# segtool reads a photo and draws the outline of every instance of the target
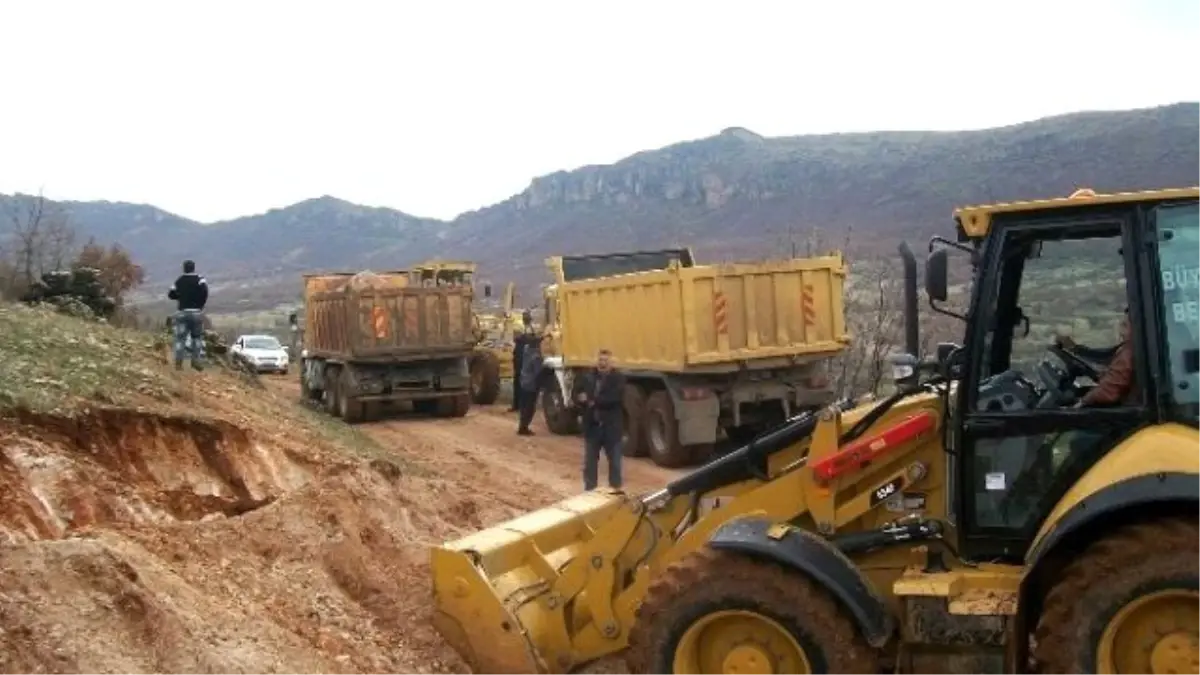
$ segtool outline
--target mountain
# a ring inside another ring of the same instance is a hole
[[[397,268],[433,256],[476,259],[484,276],[498,283],[516,279],[528,292],[541,278],[541,260],[548,255],[653,247],[681,243],[695,246],[699,257],[709,260],[772,255],[819,229],[826,244],[849,238],[850,249],[891,251],[899,238],[918,239],[950,232],[949,214],[955,205],[1066,195],[1081,185],[1105,191],[1196,184],[1200,166],[1200,104],[1188,102],[1140,110],[1068,114],[995,129],[958,132],[885,132],[768,138],[735,126],[710,137],[639,153],[610,165],[590,166],[535,178],[526,190],[502,202],[461,215],[450,222],[415,217],[396,210],[363,207],[327,196],[231,221],[203,225],[150,206],[101,202],[61,204],[82,234],[104,242],[121,241],[147,268],[151,282],[160,283],[174,274],[181,259],[194,256],[213,280],[286,290],[278,291],[294,298],[300,272],[321,269]],[[262,291],[254,304],[269,303],[280,294]]]

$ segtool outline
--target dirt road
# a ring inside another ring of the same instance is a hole
[[[361,428],[384,447],[428,469],[439,477],[473,487],[475,498],[511,507],[522,511],[543,506],[580,492],[582,488],[582,438],[553,435],[546,429],[539,413],[532,426],[535,437],[516,436],[516,413],[506,413],[507,405],[499,404],[473,407],[464,419],[441,419],[402,412],[384,419],[363,424]],[[624,458],[623,465],[625,488],[635,493],[659,488],[680,475],[681,471],[661,468],[644,458]],[[265,381],[271,389],[287,396],[299,397],[298,382],[292,377],[265,377]],[[607,467],[601,460],[601,482]]]

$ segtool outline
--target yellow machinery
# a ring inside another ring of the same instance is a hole
[[[477,314],[477,330],[480,347],[487,349],[494,354],[499,364],[500,378],[510,380],[514,377],[512,353],[515,335],[525,327],[521,313],[515,310],[515,283],[509,282],[505,287],[500,314]]]
[[[934,311],[947,312],[947,250],[962,250],[974,269],[962,345],[940,344],[935,359],[896,358],[897,393],[869,406],[835,405],[791,419],[753,442],[646,495],[589,492],[433,549],[431,556],[437,628],[478,672],[564,672],[621,652],[633,673],[796,672],[1197,672],[1200,485],[1197,289],[1198,188],[1106,194],[958,209],[958,241],[933,240],[926,264],[926,291]],[[1011,367],[1010,356],[1031,323],[1019,306],[1026,263],[1039,257],[1043,243],[1088,238],[1113,243],[1111,264],[1122,269],[1132,335],[1127,345],[1137,375],[1118,406],[1077,406],[1100,375],[1084,359],[1055,344],[1030,374]],[[918,352],[917,262],[903,245],[907,352]]]

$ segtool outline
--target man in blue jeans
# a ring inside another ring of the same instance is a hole
[[[208,286],[205,278],[196,273],[194,261],[184,260],[182,268],[184,273],[178,277],[168,292],[168,298],[176,301],[178,310],[174,318],[174,352],[176,369],[182,369],[182,364],[189,347],[188,341],[190,337],[190,352],[192,369],[202,370],[204,335],[203,325],[204,321],[203,313],[208,296]]]
[[[608,466],[608,486],[619,491],[623,486],[621,462],[622,453],[623,419],[622,409],[625,377],[611,365],[611,351],[602,348],[598,355],[596,367],[581,378],[575,394],[575,401],[583,410],[582,421],[585,443],[583,470],[584,491],[594,490],[597,485],[600,452],[603,450]]]

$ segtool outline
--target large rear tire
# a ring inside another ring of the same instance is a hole
[[[490,350],[479,350],[473,353],[470,365],[470,385],[472,402],[482,405],[491,405],[498,399],[501,387],[500,364],[498,356]]]
[[[647,398],[644,418],[648,453],[655,464],[667,468],[674,468],[688,464],[692,458],[692,453],[685,447],[680,444],[678,436],[678,424],[670,395],[665,391],[655,391]]]
[[[643,457],[647,453],[645,433],[645,420],[646,394],[635,384],[626,384],[624,391],[622,404],[623,420],[623,428],[622,455],[630,457]]]
[[[354,395],[354,389],[351,374],[349,368],[342,368],[336,387],[338,391],[337,398],[337,409],[339,417],[348,424],[357,424],[365,418],[365,404]]]
[[[556,378],[549,378],[548,383],[543,386],[541,396],[543,417],[547,427],[551,433],[558,435],[571,435],[579,432],[580,426],[578,416],[573,409],[567,406],[560,386]]]
[[[325,386],[322,391],[324,407],[327,413],[332,416],[337,417],[339,408],[338,398],[339,388],[338,384],[340,376],[340,368],[336,367],[326,367],[324,373],[324,382]]]
[[[1197,644],[1200,636],[1200,565],[1196,554],[1200,544],[1200,530],[1196,521],[1179,518],[1129,525],[1097,540],[1069,564],[1047,594],[1035,634],[1034,656],[1039,673],[1148,673],[1197,672],[1198,659]]]
[[[876,656],[845,611],[824,589],[802,574],[771,563],[758,561],[737,553],[702,550],[670,566],[653,581],[637,613],[625,659],[631,673],[708,673],[731,672],[779,673],[877,673]]]

